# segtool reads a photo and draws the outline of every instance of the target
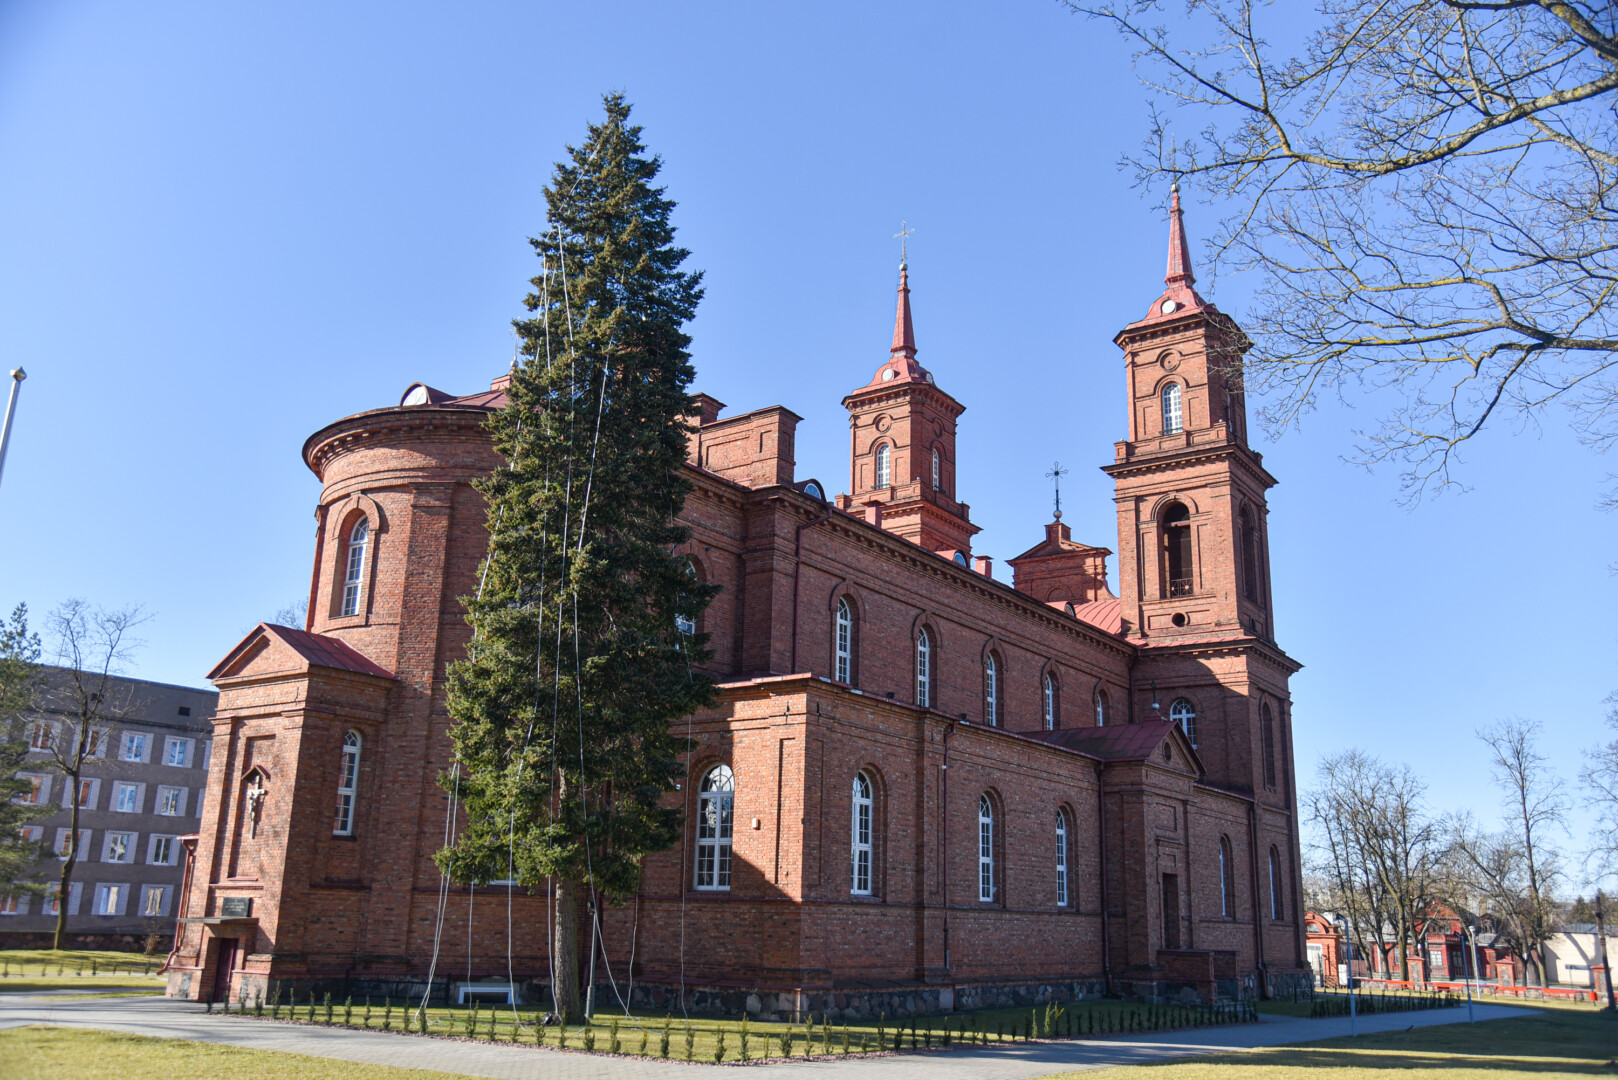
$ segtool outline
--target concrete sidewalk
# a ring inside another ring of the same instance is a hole
[[[201,1006],[159,998],[65,1001],[19,994],[0,996],[0,1029],[32,1024],[79,1027],[304,1054],[363,1063],[393,1065],[502,1080],[607,1080],[611,1078],[654,1078],[658,1080],[701,1080],[701,1071],[715,1066],[632,1057],[611,1057],[541,1048],[476,1043],[409,1035],[359,1031],[205,1014]],[[814,1075],[829,1080],[1029,1080],[1055,1072],[1154,1062],[1190,1055],[1306,1042],[1349,1034],[1348,1018],[1317,1020],[1266,1018],[1258,1023],[1171,1033],[979,1047],[846,1060],[809,1060],[746,1067],[746,1076],[764,1080]],[[1360,1017],[1357,1030],[1362,1034],[1467,1021],[1467,1010],[1459,1008]],[[1478,1021],[1533,1014],[1528,1009],[1480,1004],[1474,1010]]]

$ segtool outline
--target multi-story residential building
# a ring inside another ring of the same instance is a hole
[[[23,774],[34,782],[30,799],[54,810],[24,829],[31,839],[46,843],[58,859],[47,859],[39,875],[50,882],[59,876],[60,859],[65,858],[73,796],[79,800],[80,855],[67,901],[67,927],[74,945],[133,946],[150,934],[173,935],[175,903],[183,873],[181,837],[195,832],[202,812],[210,754],[211,722],[218,696],[215,691],[126,678],[109,679],[106,713],[118,717],[93,732],[92,750],[76,792],[54,762],[52,747],[75,737],[75,717],[69,706],[70,671],[48,667],[24,732],[31,747]],[[0,942],[15,948],[45,941],[55,931],[58,898],[54,894],[43,897],[15,896],[0,898]]]

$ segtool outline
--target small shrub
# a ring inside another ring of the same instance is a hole
[[[659,1056],[664,1059],[668,1059],[670,1052],[670,1045],[672,1030],[672,1019],[671,1014],[666,1014],[664,1027],[660,1035]]]
[[[719,1063],[723,1061],[726,1050],[726,1043],[725,1032],[722,1026],[717,1029],[714,1056],[715,1063]]]
[[[353,1010],[353,1006],[352,997],[350,996],[345,1000],[344,1007],[343,1024],[346,1026],[351,1026]]]
[[[647,1055],[649,1039],[649,1029],[642,1027],[638,1052],[639,1056],[645,1057]]]
[[[886,1044],[885,1012],[879,1014],[877,1029],[877,1047],[879,1051],[886,1051]]]
[[[364,1012],[362,1018],[362,1028],[368,1030],[370,1026],[371,1014],[371,1001],[368,995],[365,1001]]]
[[[619,1027],[619,1022],[618,1018],[614,1017],[610,1025],[609,1038],[610,1053],[617,1054],[621,1053],[621,1047]]]
[[[323,999],[324,1013],[324,1021],[327,1026],[331,1025],[333,1021],[333,1007],[330,993],[326,992]]]
[[[745,1012],[740,1024],[739,1037],[739,1060],[744,1062],[751,1061],[750,1046],[749,1020]]]
[[[848,1025],[845,1023],[842,1028],[840,1040],[841,1046],[840,1045],[841,1053],[845,1055],[849,1054],[849,1034]]]
[[[584,1020],[582,1034],[582,1044],[585,1051],[591,1052],[595,1051],[596,1035],[592,1022],[592,1018],[586,1016]]]
[[[685,1060],[690,1061],[694,1059],[695,1030],[688,1020],[685,1025],[683,1034],[685,1054]]]
[[[559,1015],[559,1026],[558,1031],[559,1047],[565,1049],[567,1046],[568,1033],[567,1024],[567,1015],[564,1009]]]
[[[263,991],[261,990],[255,994],[254,1013],[256,1017],[262,1017],[264,1004],[263,995]]]
[[[391,1030],[391,1012],[392,1014],[391,995],[385,999],[385,1009],[382,1024],[382,1030],[386,1031]]]
[[[778,1036],[779,1053],[782,1058],[790,1058],[792,1050],[792,1044],[793,1040],[791,1026],[785,1026]]]

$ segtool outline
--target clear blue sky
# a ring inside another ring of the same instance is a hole
[[[1138,143],[1146,106],[1122,42],[1046,0],[991,4],[85,3],[27,0],[0,5],[0,360],[30,370],[0,497],[0,607],[25,599],[38,617],[69,595],[152,611],[136,675],[194,685],[248,628],[304,594],[319,484],[298,458],[303,438],[335,417],[394,402],[412,380],[469,393],[506,367],[550,165],[599,113],[602,91],[624,90],[657,153],[694,266],[707,270],[708,297],[693,328],[699,387],[740,410],[781,402],[801,414],[798,474],[846,487],[846,424],[838,401],[887,357],[900,218],[909,219],[919,358],[962,403],[959,489],[982,528],[978,549],[1003,560],[1036,542],[1050,511],[1049,464],[1071,467],[1063,504],[1077,539],[1117,546],[1105,464],[1126,425],[1120,357],[1110,337],[1158,295],[1167,231],[1160,200],[1134,189],[1115,161]],[[1333,405],[1263,452],[1277,477],[1271,515],[1278,637],[1306,667],[1293,683],[1299,771],[1306,779],[1319,755],[1355,744],[1422,770],[1438,807],[1494,810],[1475,727],[1506,714],[1542,719],[1555,763],[1571,784],[1583,748],[1604,735],[1602,697],[1618,686],[1614,517],[1594,508],[1609,462],[1580,449],[1556,416],[1541,430],[1498,429],[1472,449],[1465,475],[1475,489],[1408,512],[1395,505],[1396,478],[1343,465],[1351,430],[1369,417]],[[1204,290],[1239,318],[1249,283],[1227,275]],[[1192,204],[1193,239],[1212,212]]]

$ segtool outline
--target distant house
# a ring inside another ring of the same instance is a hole
[[[1490,932],[1478,932],[1473,936],[1474,955],[1469,962],[1466,956],[1467,934],[1460,918],[1449,914],[1419,940],[1410,942],[1408,953],[1411,981],[1418,983],[1459,982],[1468,979],[1508,986],[1522,984],[1523,962]],[[1355,979],[1396,980],[1401,978],[1396,934],[1391,926],[1384,926],[1381,932],[1364,941],[1356,940],[1350,950],[1342,941],[1341,927],[1332,914],[1310,911],[1305,916],[1306,950],[1317,988],[1343,986],[1346,957],[1351,954]]]
[[[67,669],[46,667],[42,690],[24,728],[31,748],[22,775],[35,781],[28,799],[56,810],[23,830],[65,859],[72,798],[80,800],[80,855],[67,901],[67,928],[74,947],[134,948],[151,933],[171,939],[184,862],[181,839],[197,831],[206,789],[213,718],[218,697],[216,691],[126,678],[112,678],[110,696],[124,719],[99,730],[76,794],[53,764],[49,747],[74,735],[74,719],[60,698],[71,677]],[[56,924],[58,896],[0,896],[0,947],[15,948],[48,944]],[[60,859],[47,859],[39,875],[49,882],[60,876]]]
[[[1570,925],[1567,930],[1554,935],[1545,944],[1548,980],[1558,985],[1604,990],[1606,983],[1598,979],[1602,971],[1601,958],[1596,936],[1597,928],[1594,923]],[[1609,924],[1606,928],[1606,943],[1608,966],[1618,962],[1618,929]]]

